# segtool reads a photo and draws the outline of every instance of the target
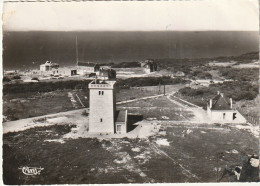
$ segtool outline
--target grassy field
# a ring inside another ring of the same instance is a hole
[[[152,183],[195,182],[216,182],[217,176],[217,154],[221,154],[218,163],[219,171],[218,178],[220,178],[221,174],[225,167],[233,168],[241,163],[246,159],[248,154],[258,153],[258,140],[249,133],[245,131],[231,128],[227,126],[181,123],[173,123],[169,121],[163,124],[158,134],[147,139],[130,139],[126,138],[120,139],[111,139],[101,140],[88,138],[70,139],[66,140],[65,143],[51,142],[45,141],[47,140],[60,138],[65,134],[69,132],[73,126],[66,125],[56,125],[45,127],[34,128],[19,132],[15,132],[4,134],[3,139],[3,158],[4,184],[63,184],[116,183]],[[24,166],[39,167],[44,168],[40,175],[30,176],[25,176],[19,168]],[[229,181],[230,177],[225,177],[220,181]],[[166,143],[158,143],[162,141],[166,141]]]
[[[29,93],[31,94],[23,93],[18,93],[10,94],[3,96],[3,114],[7,120],[14,120],[31,117],[39,116],[54,113],[77,109],[82,107],[76,96],[76,94],[78,95],[85,106],[88,106],[88,102],[85,97],[89,94],[81,90],[65,90],[61,91],[57,90],[59,91],[55,91],[43,93]]]
[[[77,109],[82,108],[81,104],[77,97],[77,95],[85,107],[88,107],[88,90],[84,90],[78,89],[74,90],[68,89],[63,90],[56,90],[56,91],[37,93],[39,92],[23,93],[16,93],[8,94],[3,96],[3,115],[5,116],[5,120],[14,120],[44,115],[54,113]],[[163,88],[161,85],[160,92],[158,86],[150,86],[146,87],[141,87],[130,89],[116,89],[116,96],[117,101],[121,101],[138,98],[155,95],[162,94],[163,92]],[[167,85],[165,89],[167,93],[174,91],[176,91],[185,85]]]
[[[145,119],[154,118],[154,121],[146,121],[161,126],[157,133],[147,138],[126,138],[110,139],[84,138],[68,139],[62,137],[75,129],[74,123],[67,119],[59,123],[53,117],[51,126],[37,127],[17,132],[11,132],[3,134],[3,179],[5,184],[64,184],[139,183],[163,183],[186,182],[216,182],[220,177],[225,167],[233,168],[237,166],[241,166],[243,162],[249,155],[258,153],[258,139],[246,130],[233,128],[227,125],[191,123],[189,120],[193,118],[192,112],[173,103],[165,96],[118,105],[118,109],[128,109],[131,114],[142,114]],[[24,103],[24,108],[17,109],[17,113],[33,112],[32,104],[37,105],[41,110],[41,114],[54,112],[58,105],[64,105],[69,109],[75,109],[80,106],[75,96],[77,94],[83,102],[87,102],[86,92],[78,90],[73,91],[69,90],[29,95],[8,95],[5,105],[17,103],[11,107],[15,108]],[[142,97],[152,95],[157,91],[159,87],[146,87],[145,92],[142,88],[132,89],[124,89],[116,94],[122,100],[128,100],[129,96]],[[40,175],[30,176],[23,174],[20,168],[25,166],[44,168]],[[171,92],[179,88],[170,86],[166,89]],[[233,179],[227,176],[220,180],[226,182]],[[217,164],[217,154],[221,155]],[[42,103],[43,99],[47,103]],[[56,104],[54,108],[52,102]],[[219,172],[217,176],[217,166]],[[24,112],[25,108],[29,111]]]
[[[121,109],[119,108],[127,109],[129,113],[143,115],[144,119],[148,119],[151,118],[159,120],[173,120],[177,121],[184,120],[188,120],[193,117],[193,113],[182,108],[177,105],[172,103],[168,100],[166,96],[162,96],[164,97],[160,97],[151,99],[137,101],[130,103],[121,104],[116,108]]]

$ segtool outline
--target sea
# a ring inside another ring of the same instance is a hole
[[[58,63],[62,66],[71,66],[75,65],[77,60],[76,53],[76,37],[77,41],[78,60],[84,62],[109,63],[114,63],[140,61],[147,59],[156,59],[171,58],[175,59],[192,58],[210,58],[222,56],[235,56],[251,52],[258,52],[259,33],[252,31],[168,31],[146,32],[119,32],[113,31],[105,32],[66,32],[44,31],[14,32],[3,31],[3,70],[15,70],[37,69],[39,65],[47,61]]]

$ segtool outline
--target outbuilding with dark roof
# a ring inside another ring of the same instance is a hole
[[[237,110],[233,108],[233,103],[232,98],[228,98],[222,93],[218,92],[217,96],[215,96],[212,100],[211,98],[207,104],[207,112],[208,116],[212,119],[210,120],[223,123],[245,123],[246,121],[246,120]]]

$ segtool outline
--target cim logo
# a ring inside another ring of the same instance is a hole
[[[26,167],[28,166],[24,167],[18,168],[22,170],[23,174],[28,175],[40,175],[40,173],[44,168],[39,167],[41,168],[33,167]]]

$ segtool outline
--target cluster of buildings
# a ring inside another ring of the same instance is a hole
[[[116,71],[112,69],[108,66],[101,66],[97,63],[83,62],[78,62],[77,68],[59,68],[58,64],[48,61],[44,64],[40,65],[40,70],[43,72],[48,72],[54,75],[59,74],[72,76],[77,74],[84,75],[88,77],[96,77],[88,86],[90,92],[89,97],[90,102],[89,105],[89,132],[92,133],[117,133],[115,134],[127,133],[128,125],[128,114],[127,110],[120,110],[120,111],[116,109],[116,97],[115,93],[116,75]],[[233,107],[232,98],[228,99],[223,93],[218,92],[218,94],[212,99],[210,99],[207,105],[207,113],[211,121],[219,122],[234,123],[245,123],[246,119],[236,110]],[[145,73],[149,73],[154,72],[158,70],[158,66],[154,61],[150,60],[146,60],[140,64],[143,69]]]
[[[104,80],[109,79],[116,79],[116,71],[108,66],[101,66],[96,63],[86,62],[78,62],[78,65],[75,67],[68,67],[60,68],[58,64],[48,61],[45,63],[40,65],[40,72],[38,71],[33,71],[32,74],[46,75],[55,76],[68,76],[83,75],[87,77],[97,77]]]
[[[109,79],[116,79],[116,71],[109,66],[100,66],[99,64],[91,62],[78,62],[76,67],[68,67],[60,68],[58,63],[53,63],[50,61],[46,61],[46,63],[40,65],[40,72],[36,71],[33,71],[32,74],[48,75],[59,76],[66,76],[83,75],[87,77],[97,77],[104,80]],[[158,71],[158,67],[157,63],[152,60],[147,59],[143,62],[141,62],[141,67],[143,68],[144,72],[148,74],[153,72]]]

